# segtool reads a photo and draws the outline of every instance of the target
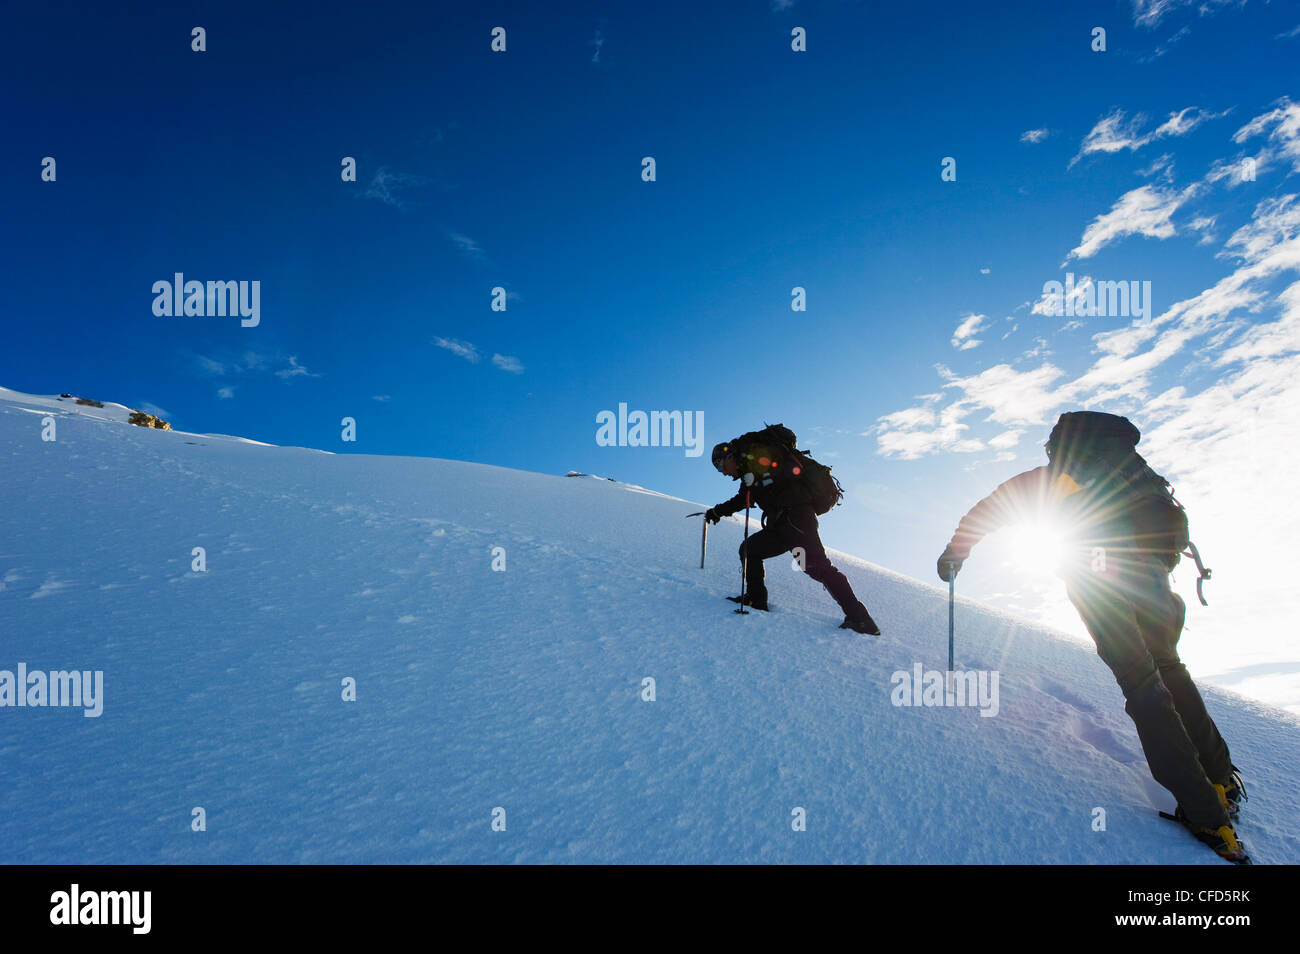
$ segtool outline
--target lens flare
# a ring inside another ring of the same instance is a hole
[[[1016,567],[1028,574],[1051,576],[1056,573],[1066,551],[1066,528],[1057,520],[1041,519],[1031,522],[1021,523],[1007,528],[1005,547],[1008,557]]]

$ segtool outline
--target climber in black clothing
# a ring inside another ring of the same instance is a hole
[[[827,512],[838,500],[839,491],[828,469],[795,450],[793,434],[779,424],[714,447],[713,460],[716,470],[744,484],[733,498],[708,510],[704,518],[714,523],[752,504],[762,508],[765,526],[741,545],[740,556],[746,571],[746,594],[729,598],[758,610],[768,610],[763,560],[794,550],[801,550],[803,571],[824,585],[846,615],[841,627],[870,635],[880,635],[879,628],[853,591],[846,577],[830,562],[818,534],[818,514]]]

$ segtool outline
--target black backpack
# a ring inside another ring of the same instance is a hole
[[[762,430],[744,433],[731,444],[743,453],[745,447],[752,445],[780,448],[788,457],[792,466],[792,477],[801,481],[807,492],[815,513],[820,517],[840,503],[843,496],[843,490],[837,479],[831,474],[831,468],[816,461],[808,453],[797,449],[797,438],[793,431],[779,423],[775,425],[766,425]]]
[[[1190,537],[1186,510],[1174,496],[1169,482],[1153,470],[1135,449],[1141,437],[1138,428],[1125,417],[1098,412],[1080,411],[1061,414],[1045,446],[1052,465],[1082,482],[1081,476],[1099,477],[1107,481],[1118,502],[1116,510],[1132,528],[1132,551],[1159,555],[1171,571],[1177,565],[1183,552],[1190,549],[1201,575],[1197,585],[1199,596],[1201,580],[1209,578],[1210,572],[1203,567]]]

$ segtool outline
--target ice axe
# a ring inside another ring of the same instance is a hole
[[[708,519],[702,521],[701,558],[700,568],[704,570],[707,545],[707,539]],[[698,516],[703,516],[705,512],[696,512],[686,515],[688,518]]]
[[[747,488],[745,501],[746,505],[745,512],[744,539],[742,544],[741,589],[741,595],[738,608],[733,612],[744,615],[749,613],[745,607],[748,559],[749,518],[751,503],[751,496]]]
[[[949,605],[948,648],[948,667],[946,681],[946,689],[948,693],[954,692],[954,620],[955,598],[955,578],[957,574],[957,569],[955,565],[949,564]]]

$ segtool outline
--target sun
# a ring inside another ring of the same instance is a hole
[[[1066,553],[1066,532],[1063,523],[1049,519],[1040,519],[1030,522],[1020,523],[1007,528],[1004,548],[1010,561],[1020,570],[1028,574],[1050,576],[1055,574]]]

